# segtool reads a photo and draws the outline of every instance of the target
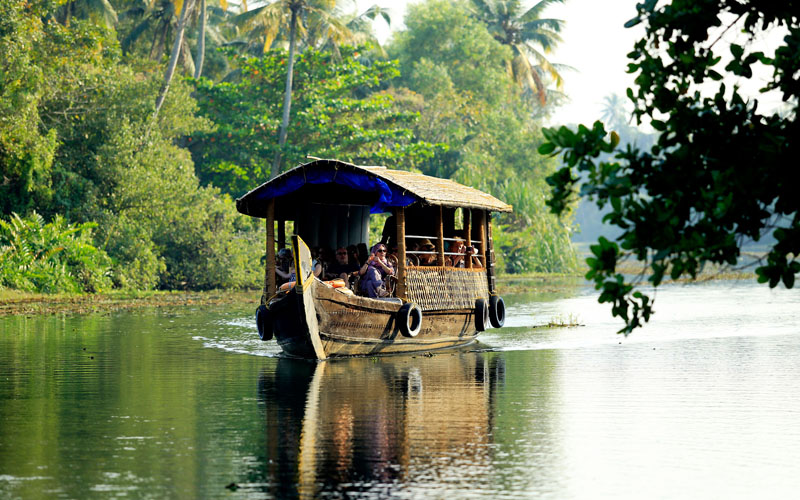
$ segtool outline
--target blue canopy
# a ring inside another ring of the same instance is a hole
[[[379,194],[378,198],[370,208],[371,213],[385,213],[389,207],[405,207],[420,199],[405,189],[391,185],[365,170],[349,170],[341,167],[345,163],[333,162],[327,162],[336,164],[334,168],[308,168],[298,167],[255,189],[238,200],[237,206],[241,212],[251,214],[261,210],[242,210],[254,206],[262,206],[266,201],[293,193],[307,184],[337,184],[359,191]]]

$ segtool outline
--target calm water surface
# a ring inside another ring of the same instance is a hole
[[[666,287],[656,295],[656,316],[646,328],[625,339],[614,333],[620,326],[595,299],[590,288],[506,297],[509,315],[506,328],[485,332],[479,344],[463,351],[444,351],[432,356],[401,356],[314,363],[281,358],[275,344],[258,342],[251,316],[253,306],[139,311],[102,314],[0,319],[0,498],[290,498],[295,497],[506,498],[795,498],[800,490],[800,292],[772,290],[745,282],[719,282],[703,285]],[[542,329],[543,323],[575,320],[584,326]]]

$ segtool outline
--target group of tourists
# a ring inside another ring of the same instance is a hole
[[[358,281],[358,291],[371,298],[389,297],[393,288],[391,281],[397,272],[397,246],[393,245],[391,250],[384,241],[373,246],[367,255],[365,244],[338,247],[334,253],[323,247],[312,247],[312,267],[314,276],[323,281],[341,279],[347,284]],[[438,262],[438,253],[435,245],[427,238],[408,242],[408,265],[436,266]],[[472,267],[483,267],[474,247],[467,247],[462,239],[455,239],[446,249],[445,265],[449,267],[464,268],[466,259],[472,259]],[[279,285],[295,281],[296,273],[292,250],[285,248],[278,251],[276,272]]]

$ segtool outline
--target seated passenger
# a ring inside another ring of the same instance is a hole
[[[482,268],[483,266],[479,257],[477,248],[470,246],[471,247],[466,247],[465,251],[466,255],[469,255],[472,261],[472,268]]]
[[[323,264],[321,258],[321,253],[322,251],[321,247],[315,247],[311,249],[312,263],[312,268],[314,277],[322,279],[323,269]]]
[[[357,246],[357,253],[359,265],[362,265],[367,262],[369,255],[368,249],[366,243],[359,243]]]
[[[356,264],[360,269],[361,265],[361,261],[358,255],[358,249],[356,245],[349,245],[347,248],[348,256],[348,260],[352,263]]]
[[[341,247],[336,250],[336,262],[332,264],[328,267],[325,275],[325,279],[335,279],[340,278],[347,281],[350,274],[360,271],[357,262],[351,262],[347,248]]]
[[[457,253],[460,255],[452,255],[447,257],[446,261],[446,265],[451,267],[464,268],[465,266],[465,261],[464,259],[467,247],[464,243],[464,241],[457,237],[456,241],[452,242],[449,252],[453,253]]]
[[[394,275],[394,270],[386,258],[387,252],[385,244],[378,243],[373,247],[369,259],[361,268],[359,272],[362,276],[360,283],[360,287],[365,294],[372,298],[386,297],[389,295],[384,280],[389,276]]]
[[[434,245],[430,240],[426,238],[421,241],[419,245],[419,251],[424,252],[418,255],[419,261],[419,266],[433,266],[437,264],[437,258],[436,249]]]
[[[287,248],[283,248],[278,252],[277,263],[275,271],[278,277],[277,284],[280,285],[287,282],[296,281],[295,265],[292,251]]]
[[[382,232],[382,236],[380,242],[384,244],[389,248],[397,245],[396,230],[397,232],[396,218],[393,214],[386,219]]]

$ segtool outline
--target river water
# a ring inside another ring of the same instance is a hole
[[[143,310],[71,316],[12,317],[0,319],[0,498],[498,498],[794,498],[800,490],[800,293],[733,281],[686,286],[670,285],[658,290],[653,321],[627,338],[615,334],[620,325],[587,287],[554,287],[552,292],[509,295],[507,327],[486,332],[468,349],[426,355],[354,359],[316,363],[281,358],[275,344],[258,342],[251,316],[253,306]],[[549,323],[580,323],[575,327],[542,327]]]

